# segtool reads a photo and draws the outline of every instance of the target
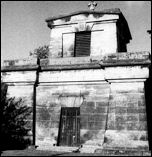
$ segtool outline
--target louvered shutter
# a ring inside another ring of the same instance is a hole
[[[85,56],[90,56],[90,46],[91,36],[91,32],[77,32],[75,35],[75,55],[76,57]]]

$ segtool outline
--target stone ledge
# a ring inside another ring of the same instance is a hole
[[[113,148],[105,149],[107,148],[102,148],[102,145],[101,147],[93,146],[83,146],[83,147],[79,149],[79,147],[75,147],[59,146],[54,146],[42,145],[40,146],[39,146],[35,149],[40,150],[54,151],[59,152],[76,152],[76,150],[81,153],[100,154],[100,156],[151,156],[151,151],[147,150],[148,151],[144,151],[135,149],[117,148],[118,149]]]
[[[103,57],[103,59],[100,64],[106,66],[125,65],[123,66],[130,65],[140,65],[149,64],[151,63],[150,58],[151,57],[149,52],[145,51],[143,52],[133,52],[121,53],[109,54]]]
[[[104,67],[124,66],[132,66],[136,65],[149,66],[151,63],[150,56],[151,58],[150,53],[145,51],[146,52],[136,52],[118,53],[114,53],[103,56],[99,56],[79,57],[59,58],[55,58],[43,59],[40,61],[41,70],[64,70],[83,69],[104,69]],[[5,60],[3,64],[1,69],[2,72],[9,71],[24,71],[37,70],[39,66],[37,63],[37,59],[36,58],[32,58],[32,59],[11,60]]]
[[[64,58],[60,58],[44,59],[40,61],[40,66],[41,66],[43,70],[55,70],[60,69],[58,70],[67,69],[74,69],[96,68],[100,68],[112,66],[121,66],[140,65],[150,65],[151,61],[150,60],[150,53],[148,52],[128,52],[126,53],[114,53],[103,56],[89,57],[78,57]]]
[[[1,68],[1,72],[5,72],[18,71],[30,71],[37,70],[39,66],[37,65],[24,65],[20,66],[6,66]]]
[[[56,65],[72,65],[76,64],[78,65],[92,63],[97,63],[104,58],[102,56],[92,57],[88,56],[90,57],[74,57],[58,58],[54,58],[44,59],[40,61],[40,65],[43,67],[47,66],[51,65],[49,66]]]
[[[24,71],[28,70],[26,71],[35,70],[38,68],[37,59],[35,58],[24,58],[26,59],[22,59],[8,60],[4,60],[3,64],[2,62],[2,66],[1,70],[2,72],[9,71]]]
[[[3,65],[1,65],[5,67],[12,66],[17,66],[30,65],[37,65],[37,58],[23,58],[25,59],[20,59],[8,60],[4,60]]]
[[[62,146],[52,146],[41,144],[43,145],[38,145],[36,149],[39,150],[47,150],[51,151],[64,152],[72,152],[78,149],[78,147],[74,147]]]
[[[83,69],[101,69],[101,67],[103,67],[98,64],[93,64],[89,63],[91,64],[77,64],[73,65],[75,64],[71,65],[73,64],[69,65],[51,65],[53,66],[50,65],[46,67],[42,67],[41,70],[44,71],[48,70],[52,71],[56,71],[60,70],[58,71],[63,70],[76,70],[80,69],[78,70]]]
[[[132,60],[139,61],[146,60],[150,60],[150,53],[147,51],[143,51],[139,52],[124,52],[120,53],[122,52],[116,53],[112,53],[104,56],[103,62],[107,62],[107,61],[111,62],[109,61],[114,61],[119,60],[117,61],[122,60],[129,60],[127,61]]]
[[[112,156],[110,155],[115,156],[151,156],[151,151],[145,151],[137,150],[133,150],[129,149],[131,150],[127,149],[96,149],[94,153],[98,153],[106,156]]]

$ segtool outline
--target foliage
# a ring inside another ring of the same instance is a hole
[[[30,51],[30,56],[35,56],[40,59],[44,59],[48,58],[49,52],[49,46],[47,45],[43,45],[45,46],[41,46],[33,50],[35,51],[31,52]]]
[[[27,137],[29,129],[29,128],[25,126],[28,125],[27,117],[31,114],[31,109],[25,105],[23,100],[21,99],[17,100],[13,97],[14,98],[7,98],[7,88],[6,84],[2,83],[1,84],[1,103],[0,107],[1,125],[1,150],[10,149],[24,149],[30,142],[30,141]]]

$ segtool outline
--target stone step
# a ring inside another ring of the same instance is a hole
[[[100,156],[151,156],[151,151],[147,150],[128,149],[122,149],[124,148],[118,149],[113,149],[115,148],[108,149],[96,146],[83,146],[82,148],[76,147],[59,146],[54,146],[42,145],[44,146],[40,146],[35,149],[40,150],[41,150],[57,152],[71,152],[78,153],[76,152],[81,153],[91,153],[100,154]]]
[[[96,149],[94,153],[98,153],[103,155],[106,156],[151,156],[151,151],[145,150],[146,151],[142,150],[144,151],[137,150],[125,149],[118,149],[120,150],[112,149]]]
[[[42,145],[44,146],[40,146],[35,149],[40,150],[45,150],[54,151],[57,152],[55,151],[60,152],[72,152],[77,150],[78,148],[79,147],[74,147],[60,146],[54,146]]]

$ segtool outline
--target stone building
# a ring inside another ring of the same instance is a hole
[[[8,96],[23,97],[27,104],[33,108],[33,113],[30,120],[33,134],[33,144],[40,149],[57,149],[68,148],[72,150],[82,145],[81,152],[89,151],[92,152],[102,149],[121,149],[127,148],[145,150],[149,149],[146,106],[145,83],[150,77],[150,72],[149,68],[151,63],[149,52],[127,52],[127,45],[132,38],[127,22],[120,9],[111,9],[100,11],[81,11],[56,17],[46,19],[47,24],[50,29],[50,50],[48,59],[39,60],[35,59],[11,60],[4,61],[2,69],[2,80],[8,84]]]

